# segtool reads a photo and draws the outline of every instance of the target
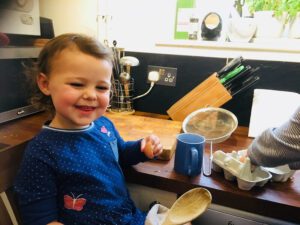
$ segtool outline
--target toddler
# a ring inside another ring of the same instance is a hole
[[[92,38],[78,34],[63,34],[49,41],[42,50],[34,67],[27,71],[36,87],[32,103],[36,104],[53,113],[51,120],[45,123],[40,132],[27,146],[15,186],[24,225],[67,224],[71,225],[80,224],[130,224],[135,225],[144,224],[146,215],[135,206],[129,195],[121,168],[132,165],[148,160],[144,153],[146,145],[150,144],[154,156],[158,156],[162,151],[162,146],[157,136],[151,135],[141,140],[125,142],[121,137],[111,121],[103,115],[108,107],[111,84],[112,68],[112,56],[110,50],[102,45]]]

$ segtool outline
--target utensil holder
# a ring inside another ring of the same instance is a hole
[[[172,120],[182,121],[191,113],[196,110],[201,108],[212,107],[219,107],[229,101],[232,97],[230,93],[220,82],[217,76],[217,73],[214,73],[211,75],[192,90],[180,99],[167,110],[168,114]]]
[[[134,85],[134,79],[132,78],[125,82],[121,82],[118,80],[114,80],[112,83],[112,93],[109,110],[112,112],[121,113],[134,113],[133,104],[132,97],[133,99]]]

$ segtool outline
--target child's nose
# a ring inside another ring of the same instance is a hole
[[[85,89],[85,92],[83,94],[83,98],[89,100],[95,100],[97,97],[96,90],[92,88]]]

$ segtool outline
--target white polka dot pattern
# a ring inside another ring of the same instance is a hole
[[[27,148],[16,183],[15,187],[20,203],[24,221],[37,221],[41,219],[56,218],[65,224],[144,224],[145,214],[135,207],[129,195],[121,168],[120,164],[124,166],[132,165],[145,160],[145,156],[140,151],[140,141],[130,142],[124,142],[115,129],[112,123],[106,117],[101,117],[88,128],[78,131],[65,130],[55,129],[44,126],[40,134],[31,141]],[[30,208],[36,214],[28,213]],[[54,212],[51,216],[46,211]]]

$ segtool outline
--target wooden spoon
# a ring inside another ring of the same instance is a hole
[[[196,218],[204,212],[205,212],[208,207],[211,203],[212,199],[212,197],[210,193],[207,189],[201,188],[194,188],[185,193],[179,198],[176,200],[168,212],[168,213],[162,225],[175,225],[184,224],[191,221]]]

